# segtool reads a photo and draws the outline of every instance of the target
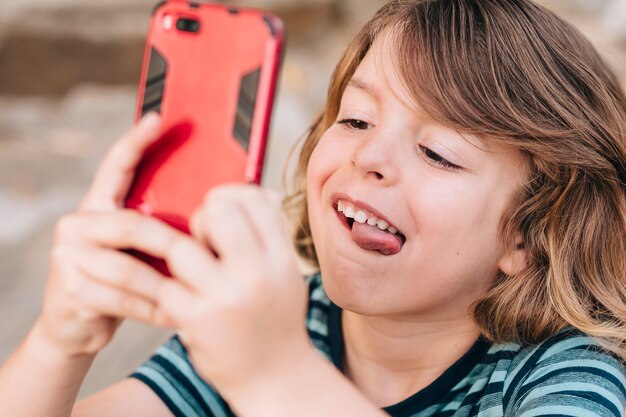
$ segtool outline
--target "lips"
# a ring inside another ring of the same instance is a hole
[[[399,252],[406,240],[405,236],[381,214],[362,202],[355,202],[346,198],[337,198],[334,203],[333,206],[338,216],[342,222],[350,231],[353,239],[357,245],[363,249],[370,251],[374,251],[386,256],[393,255]]]

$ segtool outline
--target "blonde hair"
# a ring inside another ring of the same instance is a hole
[[[521,235],[527,261],[520,274],[508,276],[500,272],[489,292],[473,304],[473,316],[485,336],[493,342],[539,343],[569,325],[597,339],[603,347],[626,359],[626,99],[616,79],[595,50],[579,32],[550,12],[527,0],[466,0],[444,1],[397,0],[386,4],[358,33],[337,65],[330,86],[325,110],[313,124],[304,142],[298,162],[294,193],[287,199],[285,207],[299,219],[299,227],[296,233],[296,249],[306,259],[318,265],[308,220],[306,193],[306,168],[311,154],[321,136],[336,120],[343,91],[373,42],[382,31],[392,33],[396,55],[396,68],[413,98],[435,120],[460,132],[472,134],[515,147],[527,157],[529,180],[513,200],[501,223],[501,245],[511,250],[516,235]]]

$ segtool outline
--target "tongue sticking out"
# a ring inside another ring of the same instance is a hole
[[[355,221],[352,227],[352,236],[354,241],[362,248],[367,250],[376,251],[384,255],[394,255],[400,251],[403,244],[402,239],[398,236],[389,232],[381,230],[375,226],[371,226],[366,223],[362,224]]]

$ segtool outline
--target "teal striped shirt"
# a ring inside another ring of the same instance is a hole
[[[521,346],[517,344],[491,344],[481,338],[476,341],[469,351],[430,385],[397,404],[384,408],[385,412],[394,417],[497,417],[554,417],[558,416],[579,417],[625,417],[626,395],[626,365],[617,357],[602,350],[594,340],[578,332],[565,330],[537,346]],[[235,415],[216,390],[196,373],[179,338],[175,336],[156,351],[154,355],[131,375],[147,384],[161,399],[176,417],[231,417]],[[329,300],[322,287],[320,275],[309,276],[309,304],[307,322],[308,332],[315,347],[341,370],[343,353],[343,342],[341,326],[341,310]]]

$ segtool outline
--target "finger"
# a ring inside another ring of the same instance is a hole
[[[286,219],[282,211],[281,200],[278,193],[265,190],[257,186],[243,185],[221,187],[217,189],[207,197],[207,207],[214,201],[224,201],[236,205],[241,211],[244,217],[248,221],[253,232],[263,250],[270,253],[277,249],[284,249],[291,246],[289,234],[286,225]],[[206,225],[201,229],[210,231],[210,226]]]
[[[204,232],[205,227],[204,222],[203,207],[200,207],[194,211],[190,217],[189,222],[189,227],[190,233],[197,241],[203,245],[208,248],[212,248],[212,242],[210,242],[208,236]],[[217,258],[217,253],[212,252]]]
[[[171,320],[173,325],[178,328],[182,328],[193,307],[197,301],[195,294],[174,280],[169,280],[162,283],[159,288],[158,303],[164,314]]]
[[[155,113],[148,113],[140,122],[118,140],[112,147],[104,159],[97,171],[93,182],[86,196],[80,206],[81,210],[111,210],[121,206],[133,179],[136,168],[147,147],[158,139],[160,131],[160,117]]]
[[[177,239],[170,248],[165,258],[172,275],[179,281],[191,288],[197,290],[201,289],[211,291],[211,287],[215,288],[214,281],[217,277],[221,276],[218,263],[210,250],[195,240],[190,238]]]
[[[252,220],[255,228],[262,239],[267,251],[272,253],[278,244],[281,248],[293,246],[289,232],[288,221],[283,211],[282,204],[282,198],[277,192],[256,187],[251,187],[251,193],[243,195],[242,206]],[[283,239],[276,239],[277,235]]]
[[[250,219],[237,201],[217,198],[212,198],[203,206],[202,210],[199,229],[205,240],[211,243],[211,246],[221,259],[227,262],[231,260],[237,261],[241,259],[242,254],[246,256],[247,262],[254,262],[254,257],[261,256],[263,249],[262,240]]]
[[[178,239],[191,239],[190,237],[165,223],[156,219],[142,214],[134,210],[118,210],[110,212],[89,212],[77,213],[64,217],[57,225],[56,237],[58,243],[79,245],[83,244],[93,245],[113,249],[136,249],[156,257],[165,258],[174,241]]]
[[[154,257],[164,259],[173,275],[189,285],[196,288],[206,285],[208,277],[217,275],[215,261],[209,250],[205,248],[194,239],[163,222],[133,210],[117,210],[112,212],[96,212],[76,213],[62,219],[57,226],[56,240],[59,245],[90,245],[108,249],[131,249],[138,250]]]
[[[83,271],[91,277],[102,283],[147,299],[153,303],[157,301],[160,282],[167,278],[145,263],[127,254],[114,250],[85,245],[74,248],[76,265]]]
[[[76,266],[79,276],[71,286],[71,295],[76,302],[84,308],[93,313],[101,315],[123,319],[130,319],[149,324],[159,326],[168,326],[172,322],[163,312],[159,310],[156,304],[144,298],[108,285],[100,282],[78,266]]]
[[[160,327],[168,327],[172,326],[172,320],[160,311],[156,304],[140,297],[129,294],[117,289],[100,284],[94,281],[94,290],[86,293],[81,300],[82,304],[92,310],[100,314],[121,319],[129,319],[148,324]]]

